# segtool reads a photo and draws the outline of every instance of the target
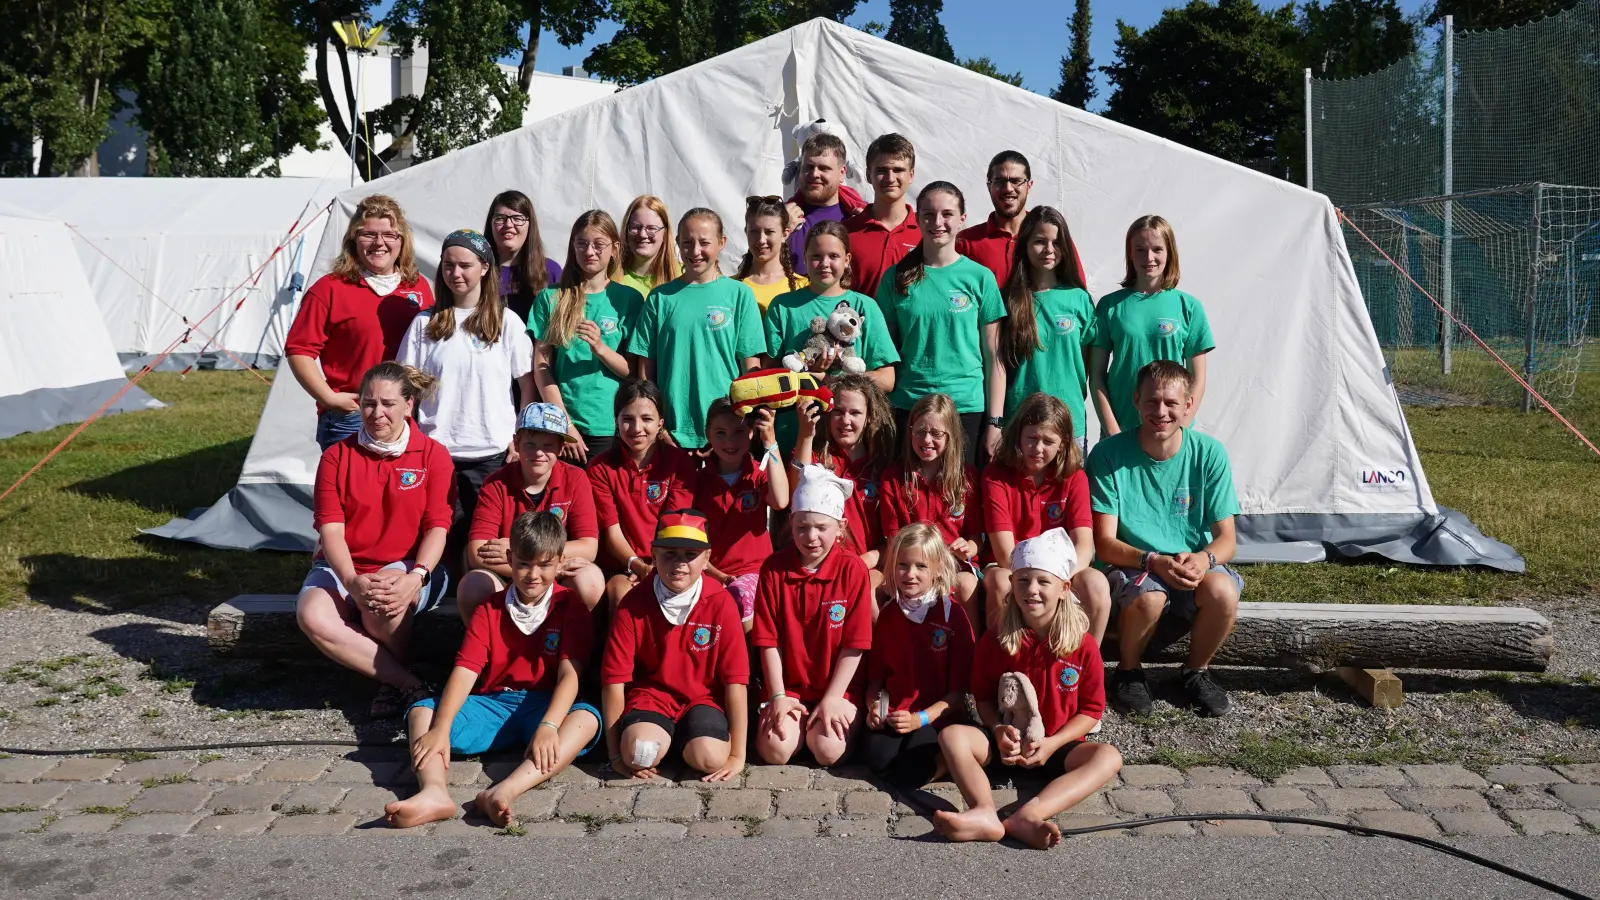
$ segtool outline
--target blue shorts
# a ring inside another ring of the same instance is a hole
[[[1162,616],[1176,616],[1192,623],[1197,611],[1196,591],[1172,588],[1152,572],[1145,572],[1141,570],[1112,567],[1106,574],[1110,586],[1113,616],[1119,615],[1135,598],[1148,593],[1165,593],[1168,599]],[[1207,574],[1224,574],[1230,579],[1237,591],[1242,592],[1244,582],[1241,576],[1231,568],[1220,564],[1208,570]]]
[[[325,451],[334,444],[358,432],[361,426],[361,419],[359,410],[347,412],[336,410],[327,410],[318,415],[315,437],[320,450]]]
[[[452,722],[450,742],[452,754],[476,755],[492,751],[525,748],[530,744],[551,700],[550,692],[533,692],[518,690],[505,690],[490,694],[470,694]],[[604,731],[601,713],[592,705],[579,701],[572,704],[569,715],[586,713],[593,716],[599,725],[594,736],[578,755],[583,756],[597,745]],[[430,698],[416,702],[413,707],[436,708],[436,699]]]
[[[312,588],[321,588],[344,600],[349,600],[349,592],[324,558],[315,559],[300,589],[301,594]],[[441,567],[431,573],[428,584],[421,589],[415,612],[424,612],[440,604],[450,583],[446,570]],[[379,571],[388,570],[410,571],[415,565],[413,560],[402,560],[382,567]]]

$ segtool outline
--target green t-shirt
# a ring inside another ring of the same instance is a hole
[[[615,434],[614,399],[622,379],[600,362],[587,342],[574,336],[565,347],[552,347],[552,373],[569,416],[579,432],[589,436],[611,436]],[[635,327],[644,299],[632,288],[612,281],[601,293],[586,295],[583,318],[596,324],[607,347],[620,352],[624,339]],[[543,341],[557,304],[558,290],[552,287],[541,291],[530,308],[528,330],[535,340]]]
[[[1095,309],[1086,290],[1075,288],[1055,288],[1033,294],[1034,310],[1039,344],[1032,356],[1009,373],[1004,412],[1007,418],[1032,394],[1042,392],[1056,397],[1066,404],[1071,414],[1075,438],[1086,435],[1085,406],[1087,387],[1084,349],[1094,343]]]
[[[811,325],[813,317],[827,317],[842,300],[861,315],[862,325],[854,350],[869,371],[900,362],[900,354],[891,340],[880,309],[874,299],[853,291],[830,297],[822,297],[808,288],[780,294],[767,308],[764,323],[767,354],[781,367],[785,355],[800,351],[812,336]],[[793,446],[798,430],[796,413],[790,408],[778,411],[775,426],[779,447],[786,451]]]
[[[1204,309],[1195,297],[1175,289],[1162,291],[1148,296],[1134,289],[1124,289],[1102,297],[1096,309],[1094,345],[1107,350],[1110,356],[1107,385],[1114,413],[1120,428],[1125,431],[1138,428],[1140,419],[1134,394],[1139,369],[1160,358],[1186,365],[1194,357],[1214,349],[1215,344]]]
[[[890,335],[900,349],[902,360],[897,367],[896,382],[890,398],[893,407],[908,410],[924,395],[937,392],[949,394],[960,414],[985,412],[985,376],[982,329],[1007,315],[993,275],[985,266],[961,256],[954,263],[943,267],[926,266],[924,277],[910,286],[909,294],[900,294],[895,288],[895,267],[890,267],[882,276],[876,298]]]
[[[1197,551],[1211,541],[1210,525],[1239,513],[1228,456],[1220,441],[1186,427],[1180,451],[1172,458],[1158,462],[1145,453],[1139,442],[1137,428],[1101,439],[1090,452],[1086,468],[1093,512],[1118,516],[1117,538],[1143,551],[1171,554]]]
[[[684,448],[695,449],[705,446],[705,414],[713,400],[727,395],[732,380],[742,374],[744,359],[765,353],[760,313],[749,287],[726,276],[704,284],[676,280],[658,287],[647,299],[629,343],[629,351],[654,361],[655,377],[665,396],[667,425],[674,439]]]

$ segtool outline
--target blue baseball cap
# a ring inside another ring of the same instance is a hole
[[[538,402],[530,404],[523,408],[518,417],[517,424],[517,431],[525,430],[555,434],[561,436],[566,443],[577,443],[576,438],[569,433],[570,423],[567,415],[560,407],[551,403]]]

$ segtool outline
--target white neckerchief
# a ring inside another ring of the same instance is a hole
[[[935,589],[931,588],[926,592],[918,597],[906,598],[896,593],[896,601],[901,610],[910,621],[917,624],[922,624],[934,603],[939,597]],[[948,621],[950,611],[950,599],[947,595],[943,597],[945,616]]]
[[[550,599],[552,595],[554,583],[534,605],[525,604],[521,601],[514,585],[507,588],[505,596],[506,608],[518,630],[525,635],[531,635],[544,623],[550,608]]]
[[[370,434],[363,423],[358,433],[358,441],[361,446],[374,454],[382,457],[393,458],[399,457],[406,449],[409,439],[409,420],[406,421],[399,436],[396,440],[388,442],[380,441]]]
[[[676,595],[671,594],[658,575],[654,581],[655,594],[664,615],[673,626],[680,626],[685,623],[689,614],[701,595],[703,586],[703,579],[697,579],[690,588]]]
[[[364,269],[362,273],[365,281],[369,288],[379,297],[386,297],[393,293],[401,283],[402,275],[398,270],[388,275],[378,275]]]

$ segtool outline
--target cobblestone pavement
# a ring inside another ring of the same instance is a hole
[[[383,804],[414,791],[414,778],[399,753],[360,751],[342,757],[286,759],[153,758],[147,759],[13,757],[0,759],[0,833],[267,835],[395,834],[380,818]],[[1114,783],[1057,819],[1066,828],[1186,813],[1273,813],[1432,836],[1600,834],[1600,764],[1545,766],[1506,765],[1478,773],[1453,765],[1341,766],[1296,769],[1269,783],[1232,769],[1199,767],[1184,772],[1161,766],[1128,766]],[[756,766],[732,782],[711,785],[689,778],[621,779],[588,763],[562,772],[550,783],[519,798],[514,828],[498,829],[476,815],[470,804],[477,792],[516,765],[515,758],[453,761],[449,778],[462,809],[457,818],[403,833],[519,836],[632,836],[664,839],[782,837],[919,838],[933,832],[926,810],[961,806],[955,786],[942,781],[910,796],[894,796],[859,769]],[[1344,835],[1313,826],[1247,821],[1160,824],[1096,835]],[[995,785],[1002,805],[1032,796],[1038,784]]]

